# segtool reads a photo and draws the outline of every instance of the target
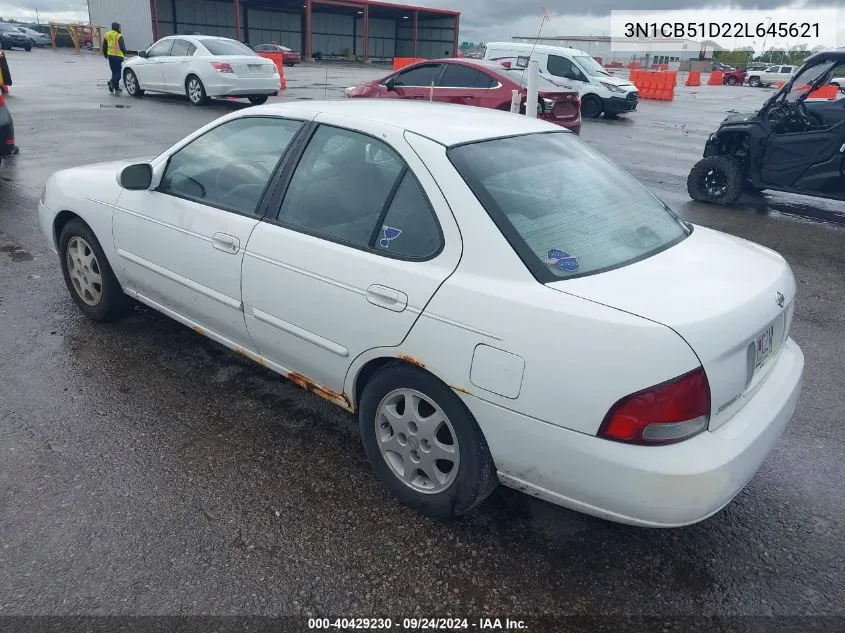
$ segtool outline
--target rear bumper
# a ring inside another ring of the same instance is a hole
[[[605,99],[604,100],[604,110],[606,114],[613,114],[636,111],[639,101],[639,96],[635,99],[630,99],[618,97],[610,97]]]
[[[241,77],[225,78],[221,72],[214,82],[208,82],[205,86],[208,96],[214,97],[235,96],[270,95],[277,95],[280,89],[280,79],[278,75],[257,78]]]
[[[783,432],[795,409],[803,378],[804,357],[796,343],[790,339],[784,346],[770,375],[751,400],[729,421],[714,431],[708,431],[680,444],[656,447],[632,446],[600,439],[521,415],[471,397],[464,397],[486,437],[502,483],[553,503],[613,521],[646,527],[677,527],[702,521],[726,506],[754,475]]]

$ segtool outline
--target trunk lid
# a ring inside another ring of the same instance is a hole
[[[258,56],[243,56],[237,56],[215,57],[213,61],[218,62],[230,63],[235,75],[239,77],[251,77],[255,78],[270,77],[273,75],[273,69],[275,65],[272,61]]]
[[[553,102],[552,107],[548,111],[544,104],[544,113],[553,119],[568,120],[573,120],[578,118],[580,109],[579,94],[577,91],[567,90],[554,91],[548,90],[543,90],[538,92],[541,100],[541,105],[543,99],[547,99]]]
[[[711,431],[727,422],[747,401],[766,379],[788,335],[794,308],[795,282],[792,272],[785,260],[775,252],[745,240],[697,226],[686,240],[659,254],[613,271],[549,284],[552,288],[628,312],[668,326],[682,336],[697,355],[707,375],[711,391]]]

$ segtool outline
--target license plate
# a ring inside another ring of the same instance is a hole
[[[249,71],[252,73],[256,74],[261,72],[262,65],[248,65]]]
[[[755,369],[761,366],[771,355],[773,350],[774,328],[774,322],[762,333],[756,338],[755,345],[756,356],[755,363]]]

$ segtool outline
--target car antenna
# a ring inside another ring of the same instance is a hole
[[[538,45],[541,33],[544,25],[546,21],[550,21],[550,17],[545,7],[546,6],[541,7],[542,15],[541,23],[538,32],[537,36],[534,41],[532,48],[529,54],[529,65],[536,47]],[[525,84],[525,73],[528,67],[521,69],[523,70],[520,84],[521,86]]]

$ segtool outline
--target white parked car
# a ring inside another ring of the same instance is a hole
[[[771,66],[762,71],[752,71],[748,73],[748,82],[750,86],[755,87],[775,85],[781,82],[788,82],[800,66],[784,65],[786,66]]]
[[[280,77],[273,61],[259,56],[247,46],[235,40],[219,37],[178,35],[163,38],[137,57],[129,59],[124,65],[123,76],[127,91],[131,96],[140,97],[147,91],[186,95],[193,105],[205,105],[211,97],[246,97],[254,105],[264,104],[269,96],[278,94],[280,87]]]
[[[626,174],[565,129],[531,118],[478,108],[402,101],[349,100],[275,105],[235,112],[209,124],[151,160],[96,165],[62,171],[49,178],[39,205],[40,226],[59,260],[71,297],[92,320],[116,319],[132,297],[358,415],[363,443],[375,473],[398,499],[438,518],[460,515],[484,500],[498,481],[546,500],[608,519],[644,526],[677,526],[701,521],[727,504],[756,472],[792,417],[802,382],[804,355],[789,335],[797,285],[783,257],[753,243],[685,222]]]

